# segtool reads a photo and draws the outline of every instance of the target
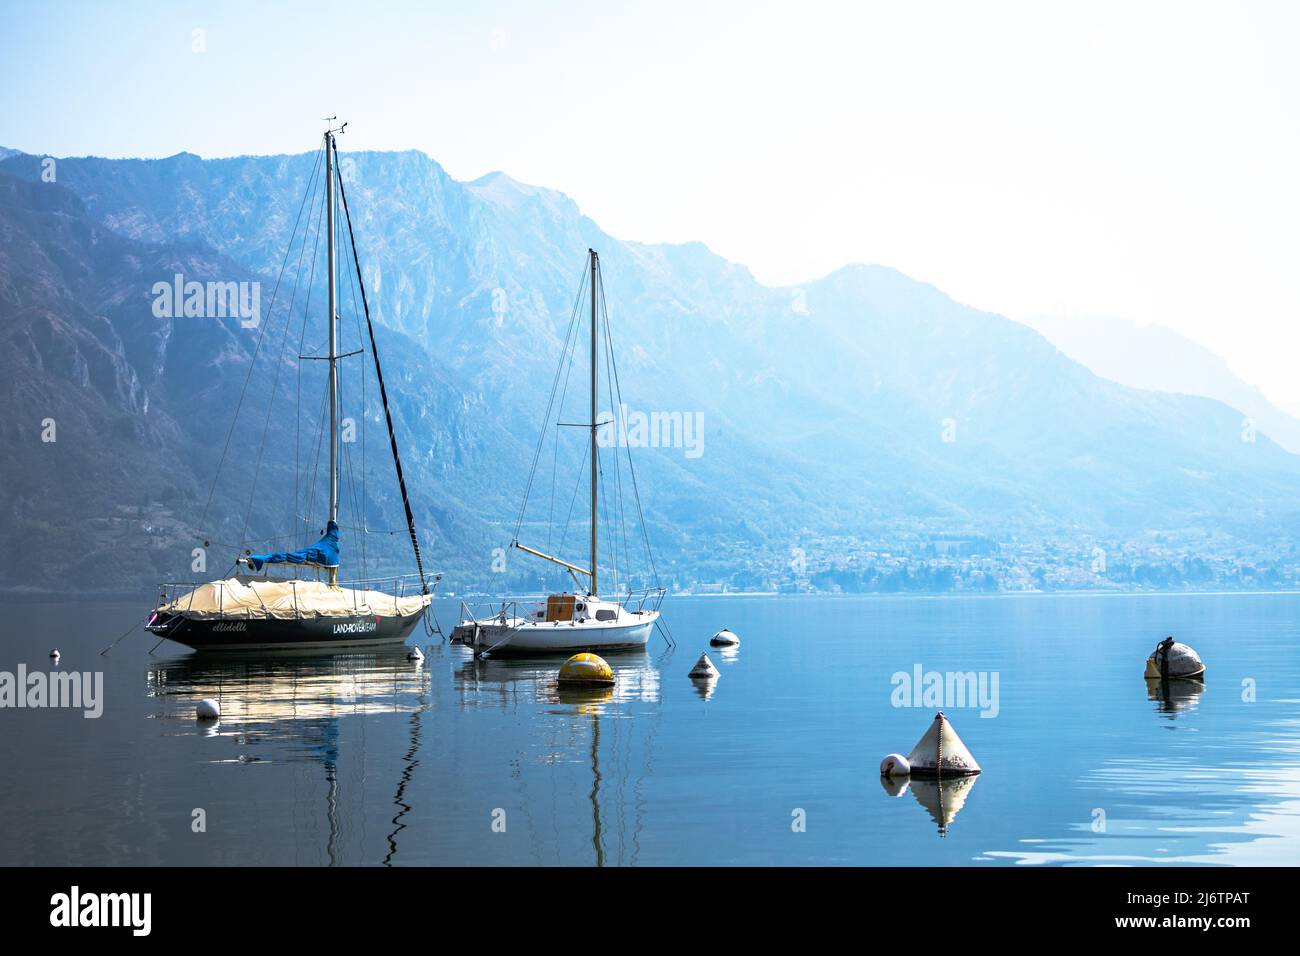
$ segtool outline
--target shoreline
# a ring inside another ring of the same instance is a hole
[[[1228,596],[1300,596],[1300,588],[1293,589],[1100,590],[1082,589],[1071,590],[972,592],[963,591],[921,592],[734,592],[713,594],[671,593],[665,596],[665,601],[676,599],[724,600],[749,599],[811,599],[828,600],[879,599],[902,600],[987,599],[1072,597],[1106,598]],[[41,605],[54,604],[70,606],[101,604],[142,604],[142,594],[123,592],[81,593],[71,601],[66,594],[23,591],[0,591],[0,605]],[[458,595],[435,597],[435,601],[482,603],[535,600],[541,596]]]

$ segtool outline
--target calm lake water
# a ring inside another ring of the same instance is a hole
[[[199,655],[166,643],[150,658],[151,639],[137,632],[104,658],[97,653],[140,616],[140,608],[112,605],[6,607],[0,671],[50,670],[49,649],[62,649],[61,670],[104,671],[104,710],[98,720],[67,710],[0,709],[0,864],[579,865],[750,864],[1293,864],[1300,861],[1300,595],[1246,595],[669,599],[664,606],[678,649],[655,637],[647,654],[610,656],[619,680],[612,692],[558,692],[553,679],[560,659],[475,662],[464,649],[432,643],[423,664],[408,663],[403,653],[243,657]],[[981,717],[979,706],[944,708],[985,772],[967,786],[917,784],[892,797],[877,775],[883,754],[909,750],[933,720],[934,708],[894,707],[892,674],[975,670],[998,676],[997,716]],[[1166,633],[1195,646],[1209,666],[1205,683],[1153,694],[1142,677],[1145,657]],[[709,688],[686,678],[709,635],[725,625],[743,638],[735,653],[708,649],[722,676]],[[195,702],[219,698],[224,715],[216,726],[195,722]],[[444,628],[454,622],[456,601],[438,603]],[[192,828],[196,808],[206,817],[206,833]]]

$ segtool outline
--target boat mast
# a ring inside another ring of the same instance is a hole
[[[598,479],[597,462],[598,447],[597,442],[597,353],[598,349],[597,312],[598,256],[594,249],[589,249],[591,276],[591,437],[590,455],[591,459],[591,541],[590,594],[594,597],[598,595],[597,578],[598,567],[597,542],[597,483]]]
[[[334,137],[331,129],[326,130],[325,152],[327,231],[327,263],[328,303],[329,421],[330,425],[329,456],[330,478],[329,521],[337,523],[339,501],[338,422],[337,331],[335,222],[334,166],[333,161]],[[338,567],[328,568],[330,586],[337,586]]]

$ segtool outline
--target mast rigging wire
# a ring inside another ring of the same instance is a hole
[[[424,595],[430,593],[424,572],[413,511],[405,481],[389,403],[378,355],[376,339],[361,271],[352,222],[342,179],[340,174],[338,180],[340,194],[343,204],[354,265],[367,325],[376,375],[386,419],[392,452],[408,526],[409,533]],[[334,155],[337,161],[337,149],[334,145]]]
[[[261,326],[258,338],[231,422],[200,519],[198,530],[202,530],[206,523],[206,516],[211,505],[222,467],[227,456],[234,431],[238,421],[239,415],[266,332],[270,324],[269,321]],[[292,245],[308,196],[313,194],[313,185],[324,153],[322,147],[317,153],[312,172],[309,178],[282,262],[267,310],[268,317],[273,309]]]

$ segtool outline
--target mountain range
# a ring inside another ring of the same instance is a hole
[[[1171,534],[1212,549],[1290,546],[1300,528],[1300,460],[1271,439],[1267,422],[1245,435],[1242,410],[1212,398],[1143,389],[1098,376],[1028,326],[963,304],[886,266],[853,265],[797,288],[770,288],[700,244],[646,244],[609,237],[566,196],[495,173],[462,183],[421,152],[344,153],[341,167],[425,553],[457,590],[530,586],[540,573],[516,556],[500,574],[497,548],[509,544],[589,247],[599,250],[623,397],[634,409],[698,415],[705,428],[699,455],[679,447],[633,449],[658,576],[677,585],[729,579],[761,565],[765,582],[785,573],[792,552],[834,564],[839,541],[883,552],[917,539],[989,536],[1003,543],[1129,541]],[[126,590],[190,573],[192,549],[207,542],[218,571],[245,545],[307,538],[320,527],[313,437],[318,429],[321,369],[297,356],[319,348],[320,274],[310,272],[291,308],[281,300],[256,330],[231,319],[159,318],[150,306],[157,282],[260,282],[265,307],[288,256],[316,155],[203,159],[186,153],[160,160],[56,159],[54,182],[43,181],[42,157],[0,150],[0,318],[6,506],[0,531],[23,546],[0,558],[0,581],[7,590]],[[350,513],[381,569],[402,561],[401,513],[373,383],[358,407],[368,435],[363,502]],[[47,419],[56,422],[57,441],[43,441]]]
[[[1210,397],[1241,411],[1259,429],[1291,453],[1300,453],[1300,419],[1269,400],[1259,388],[1240,379],[1220,355],[1176,332],[1159,324],[1142,324],[1116,316],[1062,314],[1035,315],[1026,321],[1071,357],[1105,378],[1137,388]]]

